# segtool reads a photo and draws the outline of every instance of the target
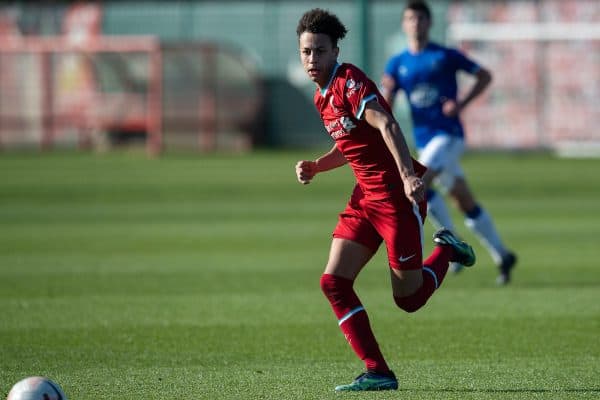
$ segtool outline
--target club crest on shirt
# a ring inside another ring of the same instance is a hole
[[[346,81],[346,88],[348,89],[346,93],[346,97],[350,98],[352,96],[361,88],[362,88],[363,84],[362,82],[356,82],[351,78]]]

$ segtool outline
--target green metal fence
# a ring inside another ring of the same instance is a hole
[[[268,91],[267,137],[270,144],[284,146],[312,146],[330,143],[312,107],[311,98],[314,86],[304,75],[299,61],[295,29],[299,18],[306,10],[317,7],[325,8],[337,14],[350,31],[342,43],[340,60],[354,63],[365,70],[377,81],[382,72],[386,59],[406,44],[400,29],[400,18],[404,1],[368,1],[364,0],[312,1],[289,0],[285,1],[268,0],[264,1],[200,1],[166,2],[140,1],[108,1],[104,3],[104,15],[103,30],[105,34],[157,34],[163,41],[204,40],[232,44],[248,53],[258,65],[266,80]],[[445,17],[448,1],[437,1],[432,3],[435,22],[432,37],[443,42],[446,30]],[[405,107],[399,104],[397,114],[403,126],[410,127],[410,121]]]

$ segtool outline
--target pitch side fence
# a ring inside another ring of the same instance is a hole
[[[9,40],[0,40],[0,148],[22,148],[36,146],[42,149],[77,146],[83,148],[104,147],[117,140],[126,140],[129,136],[144,137],[149,154],[156,154],[165,149],[190,149],[202,151],[250,149],[260,126],[262,107],[262,84],[254,65],[243,57],[243,52],[206,43],[161,44],[155,36],[112,36],[98,38],[84,44],[72,44],[62,37],[20,37]]]

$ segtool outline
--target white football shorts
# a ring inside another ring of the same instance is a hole
[[[452,187],[457,177],[464,177],[464,172],[459,164],[460,158],[465,151],[464,139],[460,137],[452,136],[445,134],[439,134],[429,141],[425,147],[419,150],[419,162],[434,171],[438,172],[434,182],[443,192],[447,193]]]

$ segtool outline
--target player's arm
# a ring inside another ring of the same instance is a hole
[[[298,181],[303,184],[308,184],[314,177],[318,173],[327,171],[344,165],[348,162],[343,155],[334,144],[330,151],[313,161],[304,160],[300,161],[296,164],[296,173]]]
[[[390,74],[384,73],[381,79],[381,92],[384,98],[391,108],[393,108],[395,97],[397,93],[396,87],[396,83],[394,79]]]
[[[415,173],[413,167],[413,161],[402,131],[396,120],[376,101],[369,101],[366,105],[364,115],[365,120],[373,127],[379,130],[397,165],[404,187],[405,193],[409,200],[416,202],[424,201],[424,186],[422,181]]]
[[[492,80],[492,76],[489,70],[480,67],[474,75],[476,80],[472,87],[462,99],[455,102],[451,100],[444,102],[443,109],[444,114],[448,116],[455,116],[459,114],[471,101],[477,97],[488,87]]]

